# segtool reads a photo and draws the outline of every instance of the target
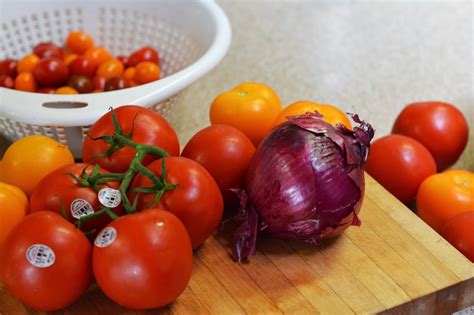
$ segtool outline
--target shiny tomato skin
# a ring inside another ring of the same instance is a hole
[[[148,46],[145,46],[134,52],[130,55],[127,61],[127,66],[135,66],[139,64],[141,62],[147,61],[152,62],[158,65],[160,64],[158,53],[156,50]]]
[[[393,126],[392,133],[404,135],[413,138],[421,143],[429,150],[436,162],[439,172],[452,165],[456,162],[466,146],[469,132],[466,120],[462,113],[454,106],[450,104],[442,102],[430,101],[432,102],[420,102],[407,105],[398,116]]]
[[[91,78],[93,77],[96,71],[97,66],[91,61],[83,56],[78,56],[77,58],[72,61],[69,65],[69,69],[71,74],[74,75],[84,75]]]
[[[174,156],[179,155],[179,142],[176,133],[170,124],[159,114],[149,109],[143,107],[132,105],[127,105],[115,109],[114,111],[124,134],[129,134],[134,123],[134,128],[131,140],[140,144],[148,144],[158,146],[167,151],[169,155]],[[99,119],[89,130],[89,137],[85,138],[82,151],[84,162],[88,163],[94,161],[106,169],[113,173],[124,172],[129,168],[130,163],[136,152],[135,149],[126,146],[105,157],[96,157],[100,154],[108,150],[110,145],[104,141],[90,139],[106,135],[114,135],[114,129],[111,112],[108,112]],[[145,166],[157,158],[148,154],[142,162]]]
[[[182,157],[170,157],[165,159],[165,166],[167,175],[166,183],[179,185],[173,191],[166,191],[158,203],[158,207],[169,211],[176,215],[183,223],[187,230],[191,240],[193,248],[199,247],[217,228],[221,220],[223,211],[223,199],[218,186],[212,177],[203,166],[192,160]],[[138,209],[143,210],[149,208],[152,204],[155,194],[141,194],[138,203]],[[136,187],[147,187],[152,185],[151,181],[145,176],[139,174],[135,178],[131,186],[131,190]],[[162,160],[157,160],[148,165],[147,168],[159,177],[162,175]],[[130,200],[134,200],[134,194],[131,194]]]
[[[376,180],[403,203],[407,203],[413,200],[422,181],[429,176],[436,173],[436,166],[433,158],[427,149],[417,141],[408,137],[400,135],[389,135],[376,140],[371,144],[371,148],[365,170]]]
[[[33,52],[33,53],[41,59],[52,57],[58,58],[62,59],[64,57],[64,53],[62,49],[54,44],[55,43],[47,42],[43,42],[45,43],[40,43],[34,47]]]
[[[0,75],[6,75],[10,77],[15,78],[17,74],[17,67],[18,61],[13,59],[7,58],[8,59],[1,60],[0,63]]]
[[[190,279],[192,268],[192,247],[185,228],[180,220],[170,212],[158,209],[150,209],[142,212],[121,217],[108,225],[106,229],[115,228],[116,235],[115,239],[105,247],[93,246],[93,268],[96,281],[103,292],[111,299],[122,306],[133,309],[146,309],[157,308],[168,304],[175,300],[185,289]]]
[[[50,87],[55,86],[60,86],[66,82],[68,78],[69,74],[68,68],[62,59],[52,57],[48,57],[41,60],[38,64],[34,70],[34,74],[35,78],[39,84]]]
[[[8,234],[18,223],[22,221],[25,216],[28,212],[29,206],[28,200],[26,196],[20,188],[1,182],[0,178],[0,219],[0,252],[2,251],[2,247],[5,240]]]
[[[78,220],[73,215],[73,210],[77,210],[77,206],[74,206],[74,201],[80,201],[83,205],[86,201],[94,211],[98,211],[104,207],[99,201],[98,192],[91,187],[86,187],[79,184],[68,174],[72,174],[80,178],[83,170],[87,165],[83,163],[73,163],[61,167],[45,176],[36,187],[31,196],[30,201],[30,208],[31,212],[46,210],[62,214],[63,208],[69,222],[74,223]],[[91,232],[95,230],[97,232],[112,220],[107,214],[105,214],[84,223],[81,230],[85,232]],[[119,182],[110,182],[99,187],[104,188],[108,187],[118,190]],[[118,215],[123,215],[123,207],[120,205],[112,210]],[[88,167],[86,172],[89,176],[94,165]],[[105,174],[110,172],[100,168],[99,173]]]
[[[186,145],[181,155],[200,163],[212,175],[222,191],[231,188],[242,188],[244,183],[251,160],[255,151],[255,147],[248,137],[239,130],[230,126],[217,124],[204,128],[193,136]]]
[[[23,303],[36,310],[45,311],[51,311],[63,308],[75,302],[86,290],[92,279],[91,257],[92,251],[90,242],[82,233],[58,214],[48,211],[41,211],[29,215],[11,231],[0,254],[0,279],[4,286]],[[47,245],[54,252],[55,258],[53,265],[45,267],[38,267],[29,262],[26,255],[29,247],[36,244]]]
[[[452,218],[445,223],[442,227],[440,233],[445,239],[455,247],[472,262],[474,263],[474,231],[473,233],[474,225],[474,208],[473,210],[461,213]]]

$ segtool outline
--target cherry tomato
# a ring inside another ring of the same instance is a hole
[[[434,229],[439,232],[442,226],[450,219],[460,213],[474,209],[474,173],[464,170],[451,170],[433,175],[425,179],[420,186],[417,195],[417,208],[419,216]]]
[[[63,165],[73,163],[74,159],[72,154],[66,146],[48,137],[40,135],[33,135],[22,138],[16,141],[7,148],[3,157],[2,164],[2,179],[7,183],[18,187],[24,191],[29,197],[39,181],[49,173],[55,169]]]
[[[0,225],[0,253],[2,250],[3,244],[8,234],[24,217],[28,211],[28,200],[25,194],[18,188],[12,185],[0,182],[0,218],[1,216]]]
[[[37,86],[35,78],[32,73],[28,72],[22,72],[24,73],[19,73],[17,77],[15,79],[14,86],[16,90],[18,90],[28,92],[35,92]]]
[[[41,59],[48,58],[57,58],[61,59],[64,58],[64,54],[63,50],[54,44],[50,42],[45,42],[47,43],[41,43],[35,46],[33,50],[33,53]]]
[[[122,306],[133,309],[148,309],[157,308],[168,304],[175,300],[185,289],[191,276],[192,268],[192,247],[185,228],[179,219],[170,212],[157,209],[151,209],[139,213],[121,217],[108,225],[97,237],[93,250],[93,268],[96,281],[103,292],[111,299]]]
[[[346,114],[338,108],[332,105],[316,103],[307,101],[298,101],[288,106],[282,110],[276,120],[275,125],[277,125],[286,121],[288,116],[292,116],[304,114],[306,112],[314,112],[315,110],[322,114],[324,120],[332,125],[342,124],[346,126],[347,128],[352,129],[351,124]]]
[[[44,87],[46,88],[41,88],[37,90],[38,93],[49,94],[54,94],[56,93],[56,89],[54,88],[48,87]]]
[[[116,57],[125,67],[128,63],[128,57],[123,55],[120,55]]]
[[[79,56],[71,62],[69,66],[70,72],[73,75],[84,75],[89,77],[93,77],[95,73],[96,69],[96,66],[91,60],[87,59],[83,56]]]
[[[415,139],[425,146],[433,156],[436,162],[439,171],[443,170],[452,165],[456,162],[466,146],[468,138],[468,125],[462,113],[454,106],[450,104],[442,102],[420,102],[407,105],[399,115],[396,120],[392,129],[392,133],[404,135]]]
[[[84,32],[70,32],[67,37],[66,42],[66,47],[77,54],[83,54],[89,49],[93,48],[94,44],[94,42],[91,36]]]
[[[68,78],[69,74],[68,68],[62,60],[57,58],[43,58],[38,64],[34,71],[34,75],[37,82],[43,85],[52,87],[55,86],[60,86],[66,82]]]
[[[75,302],[86,290],[92,279],[91,256],[91,246],[87,238],[77,229],[58,214],[47,211],[41,211],[28,216],[12,230],[5,242],[5,246],[0,254],[0,277],[3,284],[12,294],[25,304],[34,309],[44,311],[51,311],[63,308]]]
[[[17,73],[17,66],[18,62],[16,60],[7,58],[1,61],[0,62],[0,75],[5,75],[9,76],[13,78],[16,77]]]
[[[238,188],[243,186],[250,163],[255,151],[255,147],[248,137],[239,130],[233,127],[225,125],[212,125],[196,133],[189,141],[182,152],[182,156],[186,157],[195,161],[204,166],[216,181],[222,191],[229,188]]]
[[[249,137],[256,147],[273,126],[278,115],[281,109],[281,103],[278,97],[274,91],[266,85],[258,83],[247,82],[241,84],[229,91],[218,95],[214,100],[211,106],[210,113],[210,119],[212,124],[223,124],[230,125],[240,130]]]
[[[472,262],[474,263],[474,235],[473,231],[474,223],[474,210],[464,212],[457,215],[446,222],[442,227],[440,233],[445,239],[455,247]]]
[[[129,67],[124,71],[123,75],[124,79],[129,80],[135,79],[136,73],[136,68],[134,67]]]
[[[90,61],[93,65],[94,67],[98,67],[99,66],[103,63],[113,58],[111,54],[105,48],[101,47],[94,47],[89,49],[85,52],[84,57]]]
[[[32,73],[40,61],[39,57],[33,54],[29,54],[20,59],[17,65],[17,73],[19,74],[25,72],[27,72]]]
[[[65,214],[69,222],[74,223],[83,216],[99,211],[104,207],[99,200],[98,193],[95,189],[79,184],[70,174],[74,175],[78,178],[83,179],[82,173],[85,168],[86,170],[85,174],[90,175],[93,169],[93,166],[81,163],[75,163],[62,166],[50,173],[41,180],[33,192],[30,199],[31,203],[30,208],[32,212],[44,210],[53,211],[59,214]],[[103,214],[98,217],[85,222],[81,229],[82,231],[92,233],[95,229],[97,232],[111,221],[110,217],[106,214]],[[118,182],[107,182],[109,183],[99,185],[99,189],[109,188],[118,189]],[[121,203],[112,210],[119,215],[123,214]],[[99,169],[100,174],[110,173],[103,169]]]
[[[100,93],[105,91],[102,89],[95,89],[91,92],[94,93]]]
[[[144,61],[149,61],[159,65],[160,62],[158,54],[156,50],[148,46],[145,46],[131,54],[128,60],[128,66],[135,66]]]
[[[127,105],[118,108],[114,110],[122,130],[124,134],[129,134],[133,124],[134,128],[132,133],[131,140],[140,144],[149,144],[158,146],[167,151],[169,155],[174,156],[179,155],[179,144],[177,136],[171,125],[159,114],[149,109],[143,107],[131,105]],[[99,119],[89,130],[89,136],[85,138],[82,152],[84,162],[88,163],[94,161],[99,164],[104,168],[112,172],[125,172],[129,167],[131,161],[135,154],[135,150],[126,146],[105,157],[97,157],[101,154],[109,149],[110,145],[102,140],[91,140],[106,135],[113,135],[115,131],[114,129],[111,112],[108,112]],[[147,154],[143,161],[144,166],[150,163],[157,158]]]
[[[56,88],[55,94],[79,94],[79,92],[75,89],[69,86],[64,86],[57,89]]]
[[[167,175],[166,180],[168,184],[176,184],[177,186],[174,190],[165,192],[158,204],[158,207],[169,211],[176,215],[184,224],[190,237],[193,248],[200,246],[217,228],[221,220],[223,211],[223,200],[219,188],[211,175],[207,172],[205,168],[196,162],[183,157],[170,157],[165,159],[165,166]],[[156,194],[141,194],[138,200],[138,209],[143,210],[152,206]],[[138,174],[135,178],[131,186],[131,190],[137,187],[148,187],[153,185],[148,177]],[[162,175],[162,160],[152,162],[146,167],[159,177]],[[134,200],[136,194],[132,193],[129,199]]]
[[[71,53],[66,53],[63,58],[64,63],[69,67],[69,66],[75,59],[79,57],[77,54]]]
[[[124,78],[120,77],[112,77],[106,81],[104,88],[104,91],[111,91],[123,89],[128,87],[128,83],[127,82]]]
[[[136,70],[135,79],[137,82],[142,84],[147,83],[158,80],[160,77],[160,70],[157,64],[148,61],[144,61],[139,63],[136,65]]]
[[[371,148],[367,164],[365,166],[365,170],[376,180],[403,203],[408,203],[416,196],[419,186],[427,177],[436,173],[436,166],[432,156],[426,148],[414,139],[405,136],[397,135],[389,135],[375,141],[371,144]]]
[[[97,74],[106,78],[107,79],[109,79],[113,77],[119,76],[123,73],[124,69],[124,67],[122,63],[117,59],[111,59],[102,63],[97,70]]]
[[[94,89],[99,89],[103,90],[105,87],[105,83],[106,85],[107,79],[105,77],[96,75],[92,80],[93,85]]]
[[[14,87],[14,81],[11,76],[5,75],[0,75],[0,87],[3,87],[11,89]]]
[[[76,90],[80,93],[88,93],[92,92],[93,88],[93,86],[92,81],[86,76],[82,75],[74,75],[70,77],[68,81],[68,85]]]

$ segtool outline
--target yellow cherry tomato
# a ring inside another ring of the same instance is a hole
[[[26,196],[20,188],[1,182],[0,183],[0,253],[4,242],[8,234],[24,217],[28,211],[28,200]]]

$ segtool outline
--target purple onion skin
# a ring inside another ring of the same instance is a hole
[[[307,113],[303,115],[289,117],[289,121],[274,128],[258,147],[251,163],[246,182],[246,204],[242,211],[249,217],[236,232],[236,241],[235,257],[240,261],[255,253],[256,233],[262,233],[278,239],[297,240],[312,244],[316,244],[322,240],[339,234],[351,224],[360,225],[357,215],[361,207],[365,188],[363,166],[367,159],[371,140],[374,134],[372,127],[353,114],[353,120],[360,125],[352,131],[341,125],[334,127],[323,120],[319,113]]]

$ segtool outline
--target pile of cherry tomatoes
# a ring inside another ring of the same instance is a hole
[[[160,79],[160,59],[156,50],[147,46],[135,51],[129,56],[113,56],[106,48],[94,45],[94,41],[91,36],[83,32],[70,32],[66,39],[64,48],[50,42],[40,43],[34,47],[31,53],[18,60],[6,59],[0,61],[0,87],[9,88],[29,92],[64,94],[92,93],[117,90],[151,82]]]

